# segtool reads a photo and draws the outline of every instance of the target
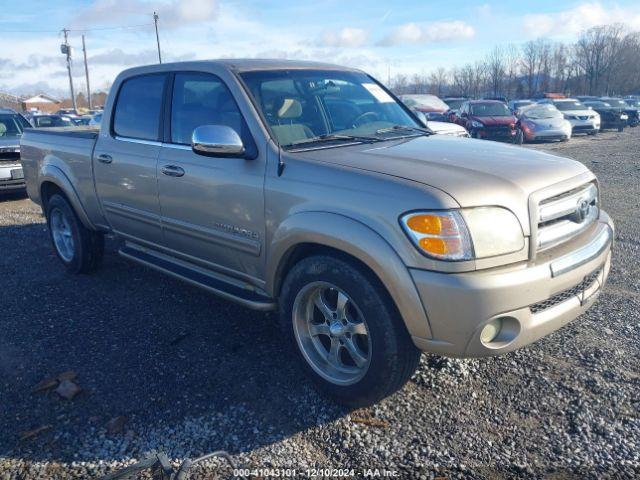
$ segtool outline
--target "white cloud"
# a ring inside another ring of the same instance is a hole
[[[169,0],[162,2],[152,2],[144,0],[98,0],[82,10],[74,17],[72,25],[82,28],[87,25],[118,25],[124,22],[129,24],[133,22],[148,23],[152,22],[152,14],[155,10],[159,16],[159,23],[164,28],[174,28],[215,19],[218,14],[218,0]]]
[[[475,29],[464,21],[438,21],[425,25],[421,25],[414,23],[405,24],[395,28],[390,34],[381,40],[378,44],[382,46],[395,46],[405,44],[432,43],[470,39],[475,36]]]
[[[346,27],[338,31],[326,31],[317,43],[319,46],[338,47],[345,47],[354,48],[363,46],[366,42],[368,38],[368,33],[366,30],[357,28]]]
[[[525,15],[522,22],[524,31],[528,36],[571,36],[595,26],[616,23],[623,23],[628,25],[633,29],[640,29],[640,5],[624,8],[611,5],[604,6],[598,2],[582,3],[574,8],[554,13]]]

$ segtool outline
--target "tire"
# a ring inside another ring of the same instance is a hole
[[[302,260],[291,269],[283,283],[280,299],[280,326],[289,345],[301,360],[306,370],[321,392],[339,403],[355,408],[374,404],[398,390],[410,379],[419,364],[420,352],[413,343],[397,310],[386,292],[365,269],[349,261],[327,255],[317,255]],[[321,298],[325,309],[324,316],[314,300]],[[333,364],[329,362],[334,341],[337,346]],[[346,307],[342,309],[347,315],[340,315],[339,298]],[[339,321],[340,317],[348,319],[342,328]],[[322,329],[322,333],[312,333],[310,329]],[[354,346],[349,344],[350,339],[355,346],[356,356],[352,354]],[[351,334],[347,331],[360,332]]]
[[[624,126],[619,126],[617,130],[619,132],[623,132],[624,130]]]
[[[514,138],[513,143],[517,145],[521,145],[525,142],[524,133],[521,129],[518,129],[518,130]]]
[[[53,194],[47,202],[46,216],[48,229],[54,251],[69,273],[87,273],[97,269],[101,264],[104,251],[104,234],[89,230],[81,223],[75,212],[65,197],[59,194]]]

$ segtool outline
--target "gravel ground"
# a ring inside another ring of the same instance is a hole
[[[350,468],[361,474],[376,468],[394,472],[397,478],[637,478],[640,474],[640,220],[640,128],[534,147],[582,160],[601,179],[604,206],[617,222],[617,246],[609,283],[595,307],[572,324],[531,346],[502,357],[477,360],[454,360],[424,355],[419,371],[402,391],[374,407],[350,412],[319,397],[291,358],[284,353],[272,317],[219,300],[199,290],[121,259],[110,240],[103,270],[91,276],[66,275],[52,253],[40,210],[26,198],[11,196],[0,201],[0,287],[3,308],[0,324],[0,479],[95,478],[158,450],[167,453],[174,461],[218,449],[228,449],[238,464],[255,468],[295,468],[307,475],[306,468]],[[40,380],[71,370],[78,375],[73,381],[83,390],[71,400],[63,400],[57,393],[31,391]],[[232,472],[219,461],[211,461],[196,471],[192,478],[229,478]],[[38,427],[42,431],[22,441],[19,436]]]

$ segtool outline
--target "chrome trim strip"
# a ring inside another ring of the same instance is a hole
[[[545,222],[566,216],[576,211],[578,207],[578,203],[582,200],[586,200],[590,203],[597,199],[597,188],[595,184],[592,183],[585,188],[565,197],[546,203],[543,202],[539,207],[539,222]]]
[[[132,143],[154,146],[162,146],[162,143],[157,141],[153,141],[133,138],[117,136],[112,137],[117,140]]]
[[[124,205],[106,201],[103,201],[103,206],[105,210],[116,215],[160,227],[161,220],[159,215]]]
[[[540,229],[538,233],[538,250],[542,250],[551,247],[579,234],[584,231],[596,221],[599,216],[599,209],[596,207],[592,207],[587,217],[580,224],[569,220],[565,220]]]
[[[162,222],[163,228],[173,233],[190,237],[203,241],[212,243],[253,255],[254,256],[259,256],[261,251],[261,242],[256,239],[248,238],[235,234],[182,221],[173,218],[163,217]]]
[[[162,143],[161,146],[164,148],[178,149],[179,150],[193,151],[191,146],[179,144],[166,143]]]
[[[552,277],[556,277],[574,269],[590,261],[598,256],[611,245],[612,239],[612,232],[610,226],[605,226],[595,239],[587,245],[551,263],[550,268]]]

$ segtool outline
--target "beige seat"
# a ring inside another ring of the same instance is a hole
[[[302,104],[298,100],[290,98],[282,98],[274,103],[274,116],[277,120],[278,124],[272,126],[272,130],[280,145],[289,145],[297,141],[315,137],[315,135],[307,125],[295,122],[302,116]]]

